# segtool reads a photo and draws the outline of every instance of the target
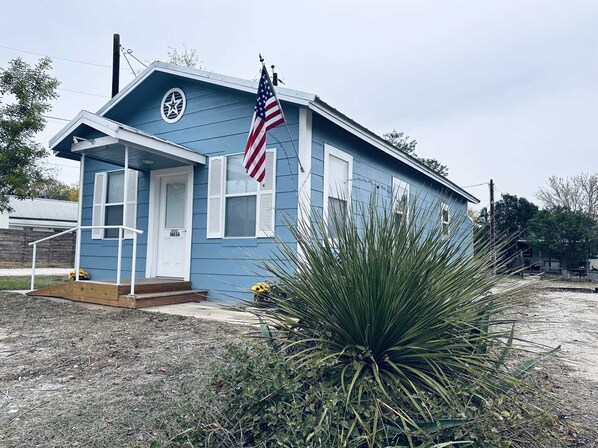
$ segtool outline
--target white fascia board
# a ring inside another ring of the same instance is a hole
[[[312,102],[309,106],[311,109],[332,122],[387,154],[420,172],[428,177],[433,179],[457,194],[476,204],[480,202],[477,198],[457,186],[444,177],[439,175],[407,155],[402,153],[375,135],[364,131],[361,127],[351,120],[347,119],[332,111],[319,102]]]
[[[75,143],[71,144],[71,151],[77,153],[83,152],[83,151],[100,147],[105,146],[111,145],[119,143],[118,139],[110,136],[96,138],[95,139],[82,141]]]
[[[49,141],[49,149],[51,150],[61,142],[66,135],[68,135],[81,125],[87,125],[109,136],[114,137],[119,125],[115,123],[97,116],[87,111],[83,110]]]
[[[113,98],[101,108],[97,112],[98,115],[104,115],[123,99],[131,91],[154,72],[161,72],[208,83],[254,94],[257,92],[258,82],[237,78],[197,69],[182,67],[176,65],[156,61],[153,63],[131,82],[125,87]],[[284,88],[277,87],[276,90],[277,95],[280,100],[306,106],[317,97],[310,93]]]
[[[116,138],[122,143],[129,144],[138,148],[149,152],[153,152],[166,157],[188,163],[189,161],[200,164],[205,165],[207,160],[205,156],[192,150],[168,142],[157,140],[151,137],[128,130],[120,128],[117,132]]]
[[[115,133],[115,137],[108,136],[71,144],[71,151],[74,153],[80,153],[97,148],[115,144],[129,145],[143,151],[156,154],[171,159],[186,163],[196,163],[205,165],[206,161],[206,157],[196,152],[165,141],[160,141],[148,136],[121,128]]]

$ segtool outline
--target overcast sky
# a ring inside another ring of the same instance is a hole
[[[4,1],[0,1],[0,67],[19,55],[32,64],[39,57],[3,47],[54,56],[54,74],[61,82],[60,96],[49,115],[70,120],[83,108],[94,112],[110,98],[112,33],[121,33],[121,43],[143,62],[166,60],[169,47],[198,49],[203,69],[253,80],[259,72],[258,51],[265,55],[267,64],[275,64],[288,88],[311,92],[378,134],[397,128],[418,141],[418,154],[436,158],[449,166],[449,178],[463,187],[495,179],[497,190],[534,199],[534,194],[550,175],[570,175],[585,171],[598,172],[598,1],[370,1],[266,2],[255,0],[243,2],[215,1]],[[63,181],[77,182],[77,163],[51,158]],[[66,123],[52,118],[38,140],[44,144]],[[486,205],[489,197],[486,185],[469,188]],[[124,59],[121,63],[121,87],[133,78]],[[58,59],[81,61],[99,65],[87,65]],[[143,67],[134,61],[135,70]]]

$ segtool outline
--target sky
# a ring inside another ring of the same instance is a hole
[[[0,68],[17,56],[34,64],[40,57],[26,52],[54,57],[53,74],[61,83],[58,97],[49,116],[63,119],[48,119],[47,129],[36,137],[46,147],[50,138],[81,110],[97,111],[109,98],[111,87],[112,33],[120,33],[122,45],[144,63],[167,59],[169,48],[196,48],[203,69],[247,79],[256,79],[260,68],[258,52],[275,65],[286,87],[318,94],[323,100],[378,134],[397,129],[417,140],[417,154],[438,159],[449,167],[449,178],[482,200],[478,207],[488,205],[488,180],[494,179],[498,196],[504,192],[535,200],[534,195],[551,175],[568,176],[583,172],[598,172],[598,1],[356,1],[158,1],[0,1]],[[48,160],[61,180],[72,184],[78,180],[78,163],[52,157]],[[121,58],[121,88],[134,78],[126,62]],[[135,71],[144,66],[131,59]]]

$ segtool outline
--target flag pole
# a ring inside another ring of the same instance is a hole
[[[283,110],[280,105],[280,111],[284,121],[285,126],[295,153],[297,157],[299,167],[301,172],[305,172],[300,159],[296,148],[294,142],[293,137],[288,126],[286,118]],[[265,61],[261,54],[259,54],[259,59],[262,64],[262,67],[265,68],[267,78],[276,99],[281,106],[281,104],[275,89],[271,81],[270,76],[266,67],[265,66]]]

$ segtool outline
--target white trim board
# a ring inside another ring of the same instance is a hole
[[[298,166],[298,205],[297,217],[299,223],[309,224],[310,211],[311,207],[311,182],[312,160],[312,111],[302,108],[299,111],[299,130],[298,153],[298,159],[300,163]],[[300,170],[302,165],[303,171]]]
[[[185,166],[160,170],[151,170],[150,175],[149,204],[148,211],[148,224],[145,277],[150,278],[156,277],[156,259],[158,239],[157,241],[158,232],[157,227],[159,223],[160,209],[160,181],[162,177],[180,175],[187,175],[187,192],[186,203],[187,211],[185,219],[187,230],[187,236],[185,252],[185,271],[184,280],[189,282],[190,278],[192,248],[193,216],[193,200],[194,178],[194,170],[192,166]]]

